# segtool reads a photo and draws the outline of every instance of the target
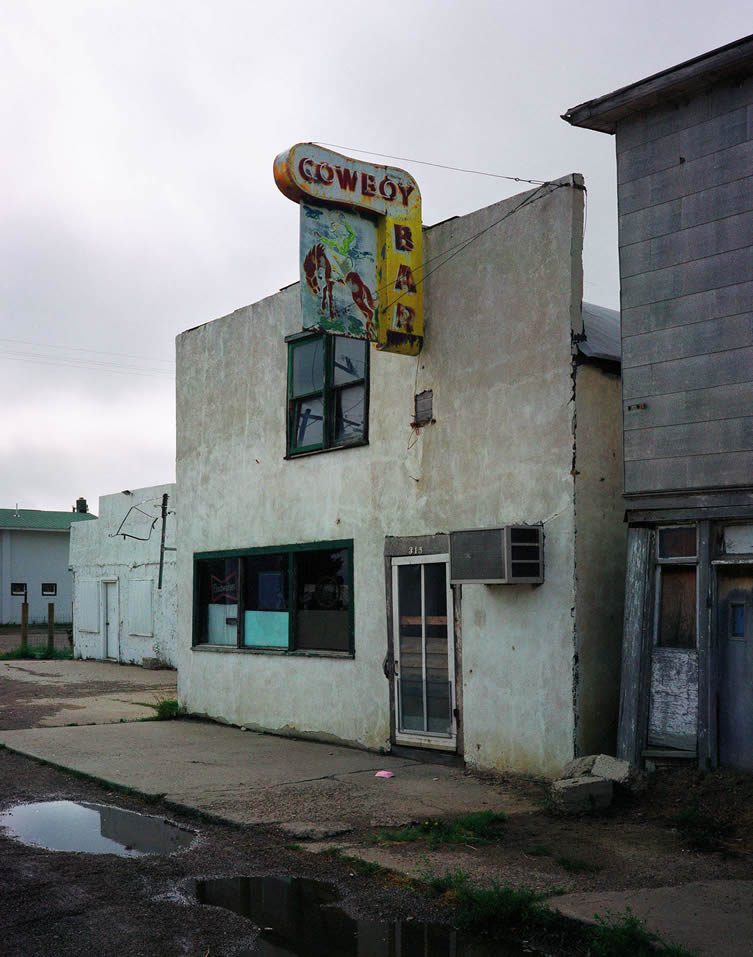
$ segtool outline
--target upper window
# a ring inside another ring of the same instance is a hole
[[[657,581],[656,635],[656,644],[662,648],[693,649],[697,643],[697,534],[695,525],[663,527],[658,530],[656,569]]]
[[[57,584],[50,582],[45,582],[41,584],[41,592],[42,596],[52,597],[57,595]]]
[[[289,341],[288,390],[288,454],[292,455],[367,443],[369,343],[363,340],[320,334],[296,336]]]
[[[27,587],[26,583],[18,582],[11,582],[11,596],[26,596],[27,592]]]
[[[338,542],[328,546],[283,546],[278,549],[253,550],[230,557],[196,558],[196,576],[195,643],[221,645],[267,650],[353,653],[352,581],[352,546],[350,542]]]

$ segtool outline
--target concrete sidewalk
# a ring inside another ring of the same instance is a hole
[[[116,723],[154,717],[156,705],[161,699],[176,699],[176,672],[168,670],[150,671],[139,667],[108,662],[67,660],[12,660],[0,662],[0,728],[15,728]]]
[[[286,824],[300,822],[349,828],[396,825],[423,818],[466,813],[478,809],[502,810],[513,813],[532,809],[520,796],[464,775],[462,770],[375,754],[350,748],[242,731],[236,728],[189,720],[78,727],[39,728],[0,732],[0,741],[11,750],[151,795],[158,795],[182,807],[218,815],[228,820],[246,824]],[[395,772],[392,779],[375,778],[375,772],[384,768]]]

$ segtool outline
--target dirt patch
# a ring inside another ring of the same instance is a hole
[[[704,775],[690,769],[664,770],[653,776],[646,793],[637,798],[619,797],[612,808],[600,814],[573,818],[551,813],[546,800],[546,787],[540,782],[519,779],[515,785],[529,800],[539,796],[539,810],[509,815],[496,841],[434,846],[430,842],[390,843],[385,833],[366,828],[330,844],[345,853],[412,875],[440,874],[461,870],[480,882],[496,881],[548,893],[610,891],[678,885],[704,880],[749,879],[753,868],[753,776],[724,770]],[[505,788],[512,786],[510,777],[504,779]]]

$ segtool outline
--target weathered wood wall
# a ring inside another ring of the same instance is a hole
[[[667,105],[619,124],[617,135],[618,186],[622,299],[625,490],[627,494],[752,486],[753,465],[753,133],[753,77],[738,84],[722,85],[685,103]]]

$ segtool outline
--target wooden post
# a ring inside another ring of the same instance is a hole
[[[47,652],[51,655],[54,649],[54,603],[48,603],[47,630]]]
[[[21,648],[24,652],[28,651],[28,628],[29,606],[25,596],[21,608]]]

